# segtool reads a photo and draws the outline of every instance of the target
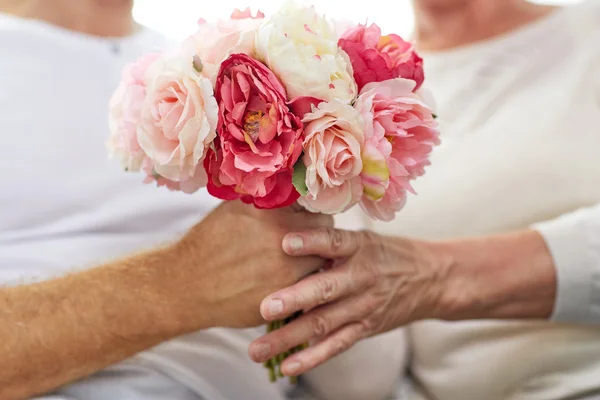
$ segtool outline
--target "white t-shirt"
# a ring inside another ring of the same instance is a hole
[[[177,239],[219,202],[203,191],[191,196],[142,183],[143,176],[124,172],[118,162],[109,160],[106,152],[108,100],[119,80],[122,67],[144,53],[153,51],[168,44],[163,36],[144,28],[132,37],[110,40],[78,34],[39,21],[27,20],[0,14],[0,130],[1,134],[0,179],[0,280],[3,284],[25,282],[47,278],[78,268],[85,268],[136,251]],[[133,400],[152,398],[148,392],[132,388],[140,382],[128,384],[126,373],[116,380],[106,380],[106,376],[116,376],[115,371],[134,368],[146,369],[153,382],[162,378],[167,388],[175,382],[183,382],[189,389],[169,389],[173,396],[161,397],[177,400],[204,398],[212,400],[249,399],[281,399],[284,386],[271,384],[263,367],[250,361],[247,355],[247,347],[264,329],[236,330],[214,329],[183,337],[164,344],[98,377],[63,391],[82,400],[115,398]],[[109,383],[103,391],[101,381]],[[148,373],[137,371],[136,377]]]
[[[435,321],[418,322],[408,329],[412,374],[422,390],[417,399],[460,400],[539,400],[576,399],[600,392],[600,208],[600,1],[589,0],[577,5],[559,10],[544,18],[515,31],[486,41],[447,51],[423,54],[427,84],[437,99],[443,143],[435,151],[426,174],[414,184],[418,195],[410,197],[406,207],[392,223],[373,224],[382,233],[433,239],[490,234],[535,226],[545,237],[556,263],[558,274],[558,297],[552,322],[480,321],[450,323]]]

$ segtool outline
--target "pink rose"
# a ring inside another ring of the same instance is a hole
[[[221,21],[214,23],[209,23],[202,19],[199,22],[199,30],[187,40],[184,46],[189,46],[190,50],[197,56],[201,63],[200,69],[203,76],[208,77],[214,85],[221,63],[232,54],[237,53],[249,55],[254,54],[256,31],[265,15],[258,11],[256,17],[253,17],[249,8],[242,11],[235,9],[229,20]]]
[[[186,191],[190,191],[192,187],[199,188],[207,182],[203,168],[199,168],[206,154],[206,148],[211,145],[216,135],[217,114],[218,110],[211,83],[194,69],[192,56],[182,51],[172,54],[164,55],[153,63],[146,73],[147,95],[142,107],[140,121],[137,128],[137,136],[140,146],[150,160],[144,168],[150,178],[163,178],[175,182],[185,183]]]
[[[354,77],[360,90],[367,84],[371,82],[379,82],[390,79],[397,78],[411,79],[416,82],[415,91],[420,87],[424,79],[422,60],[415,51],[411,43],[405,41],[397,35],[381,36],[381,30],[375,23],[368,27],[361,25],[349,30],[343,34],[338,44],[349,55],[354,73]]]
[[[124,168],[129,171],[139,171],[146,156],[144,152],[139,145],[137,137],[137,126],[140,120],[142,105],[146,96],[146,88],[144,77],[149,66],[160,57],[160,54],[148,54],[134,63],[127,65],[123,70],[121,82],[111,98],[109,104],[109,121],[110,137],[107,143],[107,147],[111,155],[119,158]]]
[[[363,190],[360,174],[362,170],[361,149],[364,142],[363,125],[359,113],[351,106],[339,100],[335,99],[329,102],[322,102],[311,112],[304,116],[303,121],[305,125],[304,156],[303,160],[306,167],[306,185],[309,193],[299,199],[298,203],[310,211],[331,214],[340,213],[350,208],[360,200]]]
[[[227,200],[240,198],[247,203],[252,203],[260,208],[275,208],[291,205],[299,196],[292,183],[293,166],[302,152],[301,140],[302,126],[300,119],[291,112],[286,101],[286,93],[281,83],[271,71],[259,62],[243,54],[233,54],[223,62],[217,78],[215,95],[219,104],[218,138],[215,144],[216,150],[211,150],[205,164],[209,179],[208,190],[213,196]]]
[[[361,204],[362,208],[373,218],[388,221],[393,219],[396,213],[404,206],[407,191],[414,192],[409,182],[422,174],[429,163],[429,156],[434,146],[439,144],[439,131],[431,109],[415,91],[415,81],[398,78],[381,82],[373,82],[364,87],[355,103],[355,107],[360,113],[364,122],[365,140],[363,155],[362,181],[364,188]]]

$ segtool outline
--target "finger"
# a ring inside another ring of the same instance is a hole
[[[287,376],[297,376],[320,365],[330,359],[349,349],[358,341],[366,337],[366,332],[362,324],[358,323],[354,323],[343,327],[319,343],[305,350],[286,358],[281,367],[283,374]]]
[[[249,355],[255,362],[262,362],[292,348],[315,339],[326,337],[341,327],[364,319],[372,308],[367,303],[368,299],[361,297],[353,297],[345,300],[315,309],[284,326],[254,341],[249,348]]]
[[[285,252],[289,255],[297,256],[310,255],[315,255],[327,258],[337,258],[348,257],[354,254],[358,249],[363,239],[362,233],[342,230],[331,228],[322,228],[309,231],[288,234],[284,237],[282,245]]]
[[[342,264],[323,272],[311,275],[289,287],[278,291],[270,295],[263,300],[260,307],[261,314],[265,320],[270,321],[286,318],[297,312],[312,309],[322,304],[329,303],[352,294],[357,293],[364,289],[373,281],[367,268],[352,268],[347,264]]]

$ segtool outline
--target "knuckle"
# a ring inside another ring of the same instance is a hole
[[[310,320],[310,322],[312,330],[314,337],[322,337],[326,335],[329,331],[328,323],[327,322],[324,317],[323,317],[319,315],[313,315]]]
[[[373,333],[374,331],[374,324],[371,320],[367,319],[360,320],[356,328],[359,335],[360,336],[367,336]]]
[[[330,246],[331,248],[334,252],[340,249],[343,243],[343,236],[341,231],[332,228],[330,229],[329,230],[329,234]]]
[[[338,355],[349,349],[353,343],[349,340],[344,338],[338,338],[340,337],[333,339],[332,343],[332,347],[333,355]]]
[[[317,300],[319,304],[323,304],[327,303],[332,300],[335,294],[337,286],[336,281],[332,278],[321,278],[316,281]]]
[[[372,313],[377,309],[378,305],[378,303],[376,299],[372,295],[368,295],[366,296],[365,296],[364,300],[361,305],[361,309],[362,315],[368,315]]]

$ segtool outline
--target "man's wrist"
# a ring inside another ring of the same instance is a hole
[[[203,266],[193,264],[193,260],[203,259],[197,254],[191,254],[189,248],[183,243],[176,243],[139,256],[134,261],[140,268],[141,279],[145,281],[141,286],[147,285],[149,290],[139,292],[143,302],[147,302],[149,307],[153,308],[150,314],[155,318],[156,328],[163,334],[169,337],[173,337],[199,330],[214,327],[214,320],[213,309],[210,305],[208,299],[205,300],[203,294],[209,292],[205,286],[207,279],[196,280],[191,278],[195,276],[199,277],[203,274],[189,272],[190,269],[197,269]]]
[[[551,256],[542,237],[536,231],[522,231],[509,234],[433,243],[432,248],[440,267],[447,271],[444,282],[440,282],[442,290],[435,318],[450,320],[488,319],[546,319],[552,314],[556,292],[556,273]]]

